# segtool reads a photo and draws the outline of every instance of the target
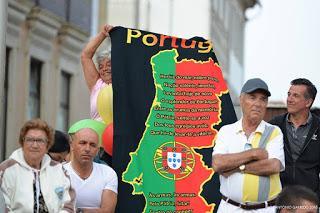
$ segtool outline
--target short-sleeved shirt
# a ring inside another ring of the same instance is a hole
[[[84,180],[78,176],[78,175],[71,166],[71,162],[64,164],[64,168],[68,171],[71,181],[71,186],[75,189],[76,195],[76,208],[99,208],[101,203],[102,192],[105,190],[110,190],[117,193],[118,181],[117,176],[115,172],[112,168],[108,166],[103,164],[93,163],[93,169],[91,174],[88,178]]]
[[[239,153],[252,148],[258,148],[260,139],[267,125],[268,127],[274,127],[266,145],[266,151],[267,149],[269,159],[274,158],[278,159],[281,163],[281,171],[283,171],[285,166],[283,146],[283,135],[280,129],[276,126],[269,124],[264,121],[261,121],[256,130],[247,138],[242,126],[242,119],[232,124],[223,126],[219,131],[215,143],[214,149],[212,155],[221,154]],[[281,190],[280,178],[278,173],[268,176],[260,176],[244,173],[237,172],[227,177],[220,176],[220,192],[229,198],[240,203],[260,203],[274,198]]]
[[[96,83],[93,87],[91,91],[90,98],[90,115],[91,119],[97,120],[99,121],[103,121],[103,120],[99,114],[97,108],[97,103],[98,95],[101,89],[105,87],[107,84],[100,78],[99,78]]]

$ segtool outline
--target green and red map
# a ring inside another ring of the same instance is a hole
[[[213,174],[213,170],[204,165],[201,155],[195,152],[194,148],[212,147],[217,131],[212,127],[220,122],[221,106],[220,96],[227,91],[219,66],[213,60],[203,61],[187,60],[177,61],[178,54],[177,50],[173,49],[160,52],[151,58],[156,94],[147,120],[145,124],[146,128],[136,151],[130,153],[131,160],[122,177],[123,181],[133,185],[133,194],[143,194],[146,201],[144,212],[212,212],[213,204],[209,204],[200,195],[204,183],[210,179]]]
[[[118,176],[118,195],[116,212],[123,213],[131,212],[162,213],[196,213],[215,212],[221,198],[219,191],[219,177],[211,168],[213,146],[216,135],[221,126],[235,122],[236,118],[227,86],[210,41],[199,37],[188,39],[139,30],[120,27],[114,27],[110,33],[111,38],[113,105],[113,123],[114,131],[113,142],[112,165]]]

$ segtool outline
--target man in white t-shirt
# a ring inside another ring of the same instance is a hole
[[[116,173],[111,167],[93,162],[93,159],[96,155],[99,149],[99,133],[96,127],[97,121],[86,119],[76,123],[69,129],[69,133],[71,136],[71,142],[70,146],[73,157],[71,161],[63,166],[69,173],[71,180],[71,184],[76,193],[76,202],[77,212],[93,213],[94,212],[103,212],[105,213],[114,212],[117,201],[117,190],[118,182]]]

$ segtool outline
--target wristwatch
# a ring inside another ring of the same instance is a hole
[[[243,164],[239,166],[239,169],[242,173],[244,171],[246,167],[245,164]]]

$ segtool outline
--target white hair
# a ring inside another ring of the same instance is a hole
[[[96,58],[97,63],[100,64],[103,60],[107,58],[111,60],[111,51],[109,50],[103,50],[105,51],[98,52]]]

